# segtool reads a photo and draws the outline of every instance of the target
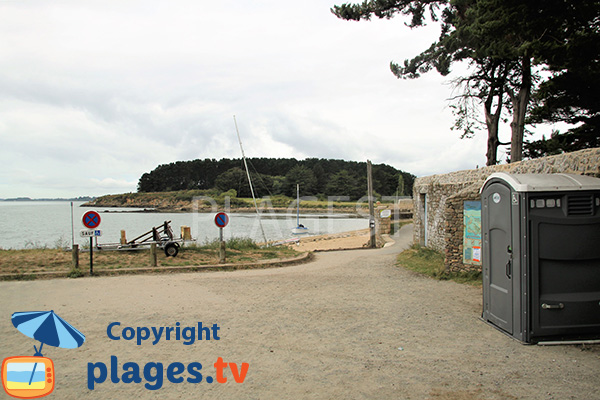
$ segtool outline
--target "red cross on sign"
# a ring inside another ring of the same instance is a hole
[[[99,214],[95,211],[89,211],[84,214],[82,218],[82,222],[84,226],[90,229],[94,229],[98,227],[100,225],[101,219]]]

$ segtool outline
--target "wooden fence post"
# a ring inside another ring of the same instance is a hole
[[[183,241],[188,241],[192,240],[191,233],[191,228],[187,226],[181,226],[181,238],[185,240]]]
[[[152,243],[150,249],[150,259],[152,267],[156,267],[158,266],[157,259],[157,247],[156,243]]]
[[[73,268],[75,269],[79,269],[79,246],[78,244],[74,244],[72,250],[72,258]]]

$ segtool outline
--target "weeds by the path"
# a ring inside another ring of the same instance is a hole
[[[0,279],[35,279],[35,273],[58,272],[73,277],[81,276],[88,270],[89,262],[89,252],[83,252],[79,254],[79,270],[72,270],[72,252],[61,249],[34,248],[21,250],[0,250]],[[250,263],[258,261],[292,257],[298,254],[295,250],[287,246],[261,248],[250,239],[242,238],[233,238],[226,241],[226,263]],[[176,257],[166,257],[162,250],[158,250],[158,266],[190,266],[213,265],[219,264],[219,249],[221,243],[217,240],[200,245],[193,244],[184,246]],[[117,270],[151,267],[151,262],[149,249],[134,251],[119,251],[95,250],[93,256],[94,269]],[[10,278],[1,278],[6,274],[10,274]]]
[[[413,245],[412,247],[399,254],[397,261],[397,265],[424,275],[441,280],[451,280],[460,283],[468,284],[474,286],[482,286],[481,278],[482,280],[481,271],[460,272],[460,273],[446,271],[444,264],[444,257],[442,253],[428,248],[417,245]]]

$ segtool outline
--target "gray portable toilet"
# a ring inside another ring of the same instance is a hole
[[[596,339],[600,339],[600,179],[574,174],[521,174],[493,173],[481,187],[482,221],[483,319],[514,338],[526,343]]]

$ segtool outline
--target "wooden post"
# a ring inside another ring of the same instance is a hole
[[[121,230],[120,233],[121,235],[120,240],[120,244],[123,245],[127,244],[126,233],[126,231],[125,230]]]
[[[371,248],[376,248],[376,235],[375,224],[374,205],[372,177],[372,168],[371,161],[367,159],[367,172],[368,190],[369,212],[370,239],[369,246]]]
[[[79,269],[79,245],[77,244],[73,244],[72,251],[72,258],[73,268],[75,269]]]
[[[150,249],[150,259],[151,265],[152,267],[156,267],[158,266],[157,259],[157,247],[156,243],[152,243]]]
[[[188,241],[192,239],[191,236],[191,228],[188,226],[181,226],[181,238],[185,240],[186,241]]]

